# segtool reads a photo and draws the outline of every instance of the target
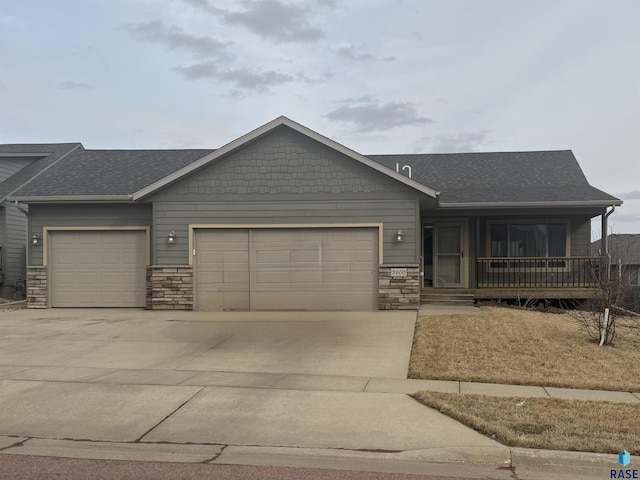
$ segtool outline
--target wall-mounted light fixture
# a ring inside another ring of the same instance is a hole
[[[39,233],[34,233],[32,237],[32,245],[38,245],[40,242],[40,237]]]
[[[168,235],[167,242],[169,244],[174,244],[175,242],[175,231],[171,231]]]
[[[402,242],[403,240],[403,232],[402,230],[398,230],[395,238],[397,243],[398,242]]]

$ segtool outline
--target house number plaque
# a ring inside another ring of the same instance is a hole
[[[391,276],[394,277],[406,277],[407,275],[407,268],[391,268]]]

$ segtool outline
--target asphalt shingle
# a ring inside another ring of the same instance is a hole
[[[554,151],[466,153],[436,154],[371,155],[367,157],[395,171],[398,164],[401,169],[405,164],[411,166],[412,179],[441,192],[440,204],[473,203],[519,203],[542,202],[619,201],[619,200],[589,185],[589,184],[571,150]]]
[[[145,187],[214,151],[210,149],[194,149],[190,150],[84,150],[74,152],[40,176],[13,194],[18,197],[39,196],[109,195],[126,195],[131,194]]]
[[[82,148],[81,143],[61,143],[59,144],[0,144],[0,153],[7,154],[31,154],[33,153],[42,155],[39,159],[35,160],[1,183],[0,184],[0,201],[4,201],[7,196],[60,159],[64,155],[75,149]]]

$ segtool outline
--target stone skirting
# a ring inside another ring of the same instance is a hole
[[[152,310],[193,310],[193,270],[192,266],[184,265],[175,265],[169,266],[155,265],[147,268],[147,279],[146,308]]]
[[[27,271],[27,308],[47,308],[48,300],[47,277],[47,266],[28,266]]]
[[[379,310],[418,310],[420,303],[420,273],[418,265],[379,265]]]

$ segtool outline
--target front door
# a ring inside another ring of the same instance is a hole
[[[435,224],[434,250],[435,254],[434,285],[440,287],[462,287],[463,283],[463,224],[458,224]]]

